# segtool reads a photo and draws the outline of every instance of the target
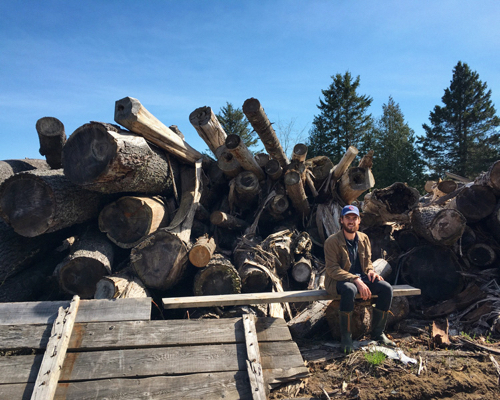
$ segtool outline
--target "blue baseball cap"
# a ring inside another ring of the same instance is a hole
[[[360,217],[359,210],[356,206],[352,205],[348,205],[344,207],[343,207],[341,216],[344,216],[348,214],[355,214]]]

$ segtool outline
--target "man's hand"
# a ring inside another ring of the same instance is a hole
[[[375,282],[375,280],[384,281],[383,277],[382,277],[373,270],[369,270],[367,274],[368,278],[369,278],[370,282]]]
[[[357,288],[360,295],[363,300],[367,300],[371,298],[371,292],[366,284],[359,278],[358,278],[354,280],[354,282]]]

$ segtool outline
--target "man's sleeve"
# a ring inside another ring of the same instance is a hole
[[[326,272],[330,277],[336,281],[350,281],[350,282],[359,277],[344,270],[343,270],[340,264],[341,259],[340,254],[340,248],[334,245],[332,240],[326,240],[324,246],[325,260]]]

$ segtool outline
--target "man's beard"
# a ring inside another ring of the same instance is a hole
[[[351,227],[347,226],[347,224],[342,224],[342,228],[348,233],[356,233],[360,227],[355,225]]]

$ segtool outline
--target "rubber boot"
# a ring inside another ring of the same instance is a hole
[[[396,347],[396,344],[388,338],[383,332],[385,328],[387,321],[388,315],[388,311],[382,311],[376,308],[373,308],[372,328],[371,337],[374,341],[375,340],[381,344],[388,346]]]
[[[344,354],[348,354],[352,353],[353,349],[351,326],[352,312],[339,311],[340,321],[341,344]]]

